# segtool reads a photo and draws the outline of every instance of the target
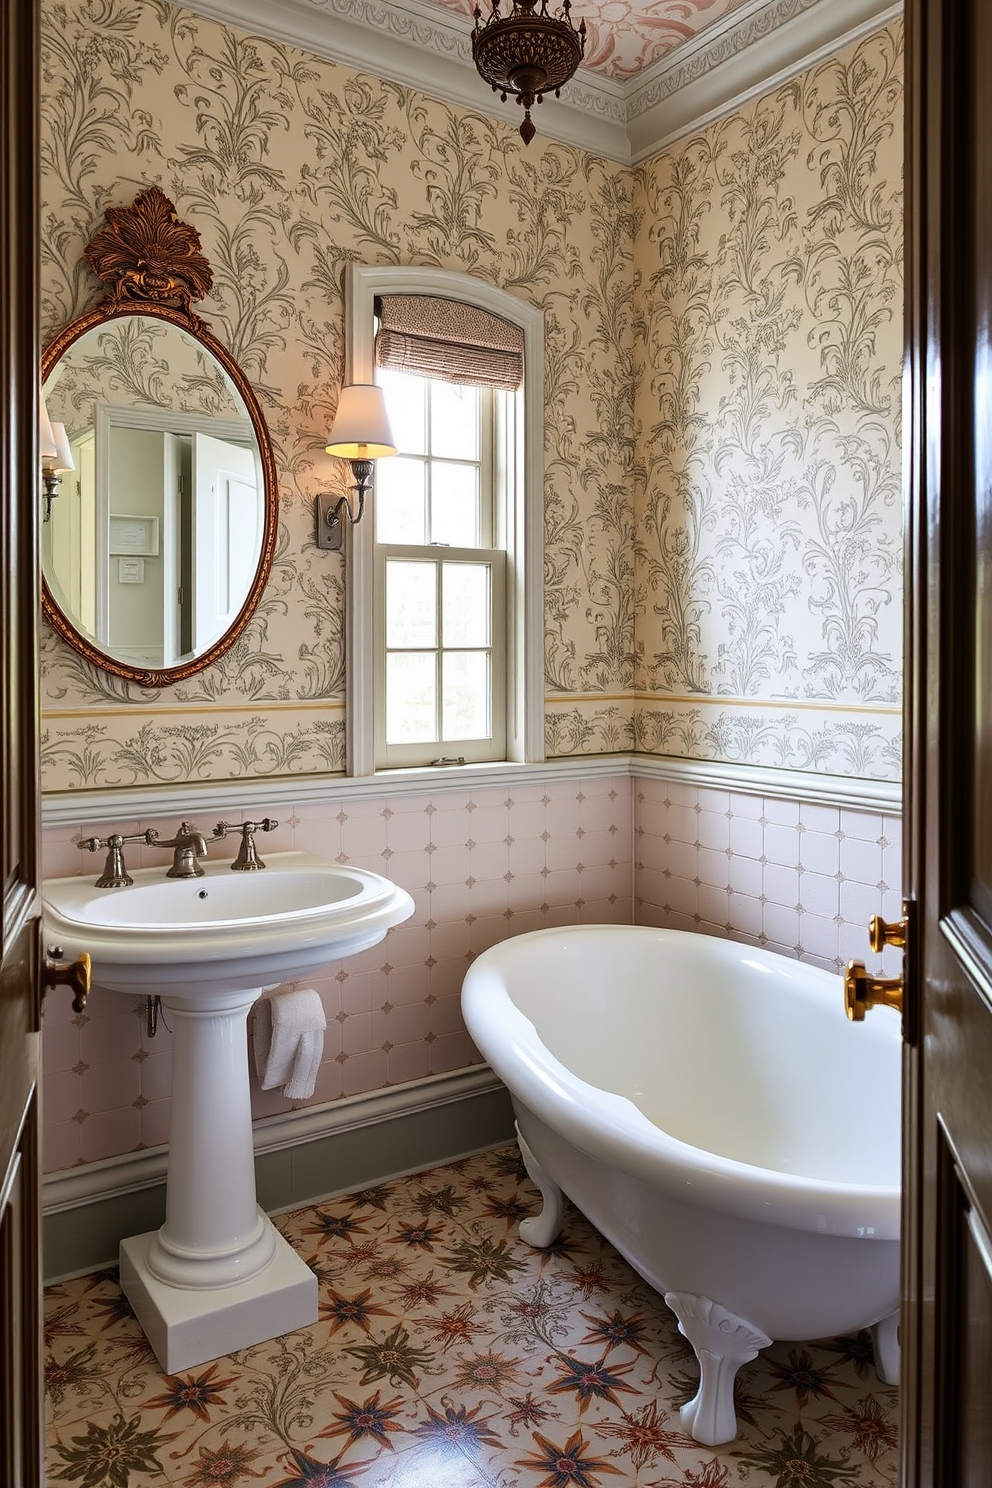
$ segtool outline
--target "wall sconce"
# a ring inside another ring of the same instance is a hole
[[[352,384],[342,388],[326,452],[349,461],[354,475],[358,496],[357,511],[353,512],[348,496],[337,497],[327,492],[316,497],[316,541],[319,548],[338,552],[343,544],[343,513],[353,526],[362,519],[366,492],[371,483],[374,459],[396,455],[397,449],[389,423],[382,389],[372,384]]]
[[[62,475],[71,472],[75,467],[64,423],[50,421],[45,404],[42,399],[39,412],[39,436],[42,472],[44,512],[42,520],[46,523],[51,520],[52,504],[58,494]]]

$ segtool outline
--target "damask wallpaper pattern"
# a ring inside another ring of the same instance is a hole
[[[200,232],[215,282],[201,313],[256,385],[272,434],[281,488],[282,524],[273,573],[262,606],[241,642],[214,667],[183,685],[152,692],[116,682],[84,664],[51,634],[43,640],[44,784],[53,789],[338,771],[343,768],[343,561],[312,545],[312,497],[344,480],[342,467],[323,453],[344,361],[341,273],[346,261],[429,264],[486,276],[544,308],[546,321],[549,550],[548,601],[583,687],[617,686],[595,609],[613,631],[632,560],[632,175],[570,147],[540,143],[527,152],[511,128],[428,101],[415,92],[205,21],[160,0],[57,0],[44,15],[43,335],[47,337],[100,296],[79,255],[108,205],[129,201],[140,187],[157,182]]]
[[[748,108],[687,139],[643,169],[638,176],[637,325],[644,358],[637,366],[636,420],[645,484],[638,500],[636,549],[637,687],[648,695],[633,709],[633,733],[637,749],[880,778],[899,778],[902,656],[900,391],[902,344],[901,30],[892,27],[814,68]]]
[[[639,750],[890,778],[898,773],[899,575],[900,32],[888,29],[635,171],[540,137],[525,149],[513,129],[395,85],[213,23],[159,0],[52,0],[44,7],[43,339],[100,298],[80,255],[106,209],[157,182],[201,233],[215,285],[201,312],[256,386],[273,437],[283,510],[277,556],[262,605],[238,645],[208,671],[168,690],[139,690],[90,668],[51,633],[43,637],[44,781],[48,790],[336,772],[344,768],[344,572],[341,558],[313,547],[312,496],[343,483],[343,469],[323,452],[344,361],[341,272],[346,261],[429,264],[480,275],[543,308],[546,328],[546,737],[549,756]]]

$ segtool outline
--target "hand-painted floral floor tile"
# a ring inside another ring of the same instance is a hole
[[[218,1488],[624,1488],[882,1488],[896,1483],[896,1392],[877,1380],[868,1336],[773,1345],[738,1376],[739,1439],[719,1449],[704,1448],[682,1431],[678,1411],[697,1389],[696,1361],[663,1302],[575,1210],[569,1210],[561,1238],[548,1251],[535,1251],[518,1238],[517,1222],[540,1203],[512,1147],[283,1214],[276,1223],[320,1278],[320,1319],[313,1326],[169,1377],[162,1374],[110,1270],[53,1285],[46,1294],[48,1482],[88,1488]]]

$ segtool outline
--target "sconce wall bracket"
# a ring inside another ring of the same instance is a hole
[[[337,509],[339,504],[344,498],[338,492],[319,493],[315,498],[316,542],[317,548],[327,551],[341,551],[343,547],[344,525]]]
[[[61,480],[61,474],[45,471],[41,474],[44,488],[43,497],[43,522],[48,523],[51,519],[53,502],[58,497]]]
[[[360,522],[364,513],[365,499],[373,475],[374,461],[370,458],[348,458],[356,481],[357,508],[353,508],[349,496],[323,493],[316,496],[316,544],[319,549],[330,551],[340,551],[343,545],[344,517],[352,526]]]

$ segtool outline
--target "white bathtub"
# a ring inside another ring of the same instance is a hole
[[[736,1436],[732,1384],[738,1368],[773,1340],[809,1340],[872,1326],[879,1374],[893,1384],[898,1373],[900,1118],[900,1031],[897,1016],[880,1009],[863,1025],[847,1022],[839,977],[759,949],[691,933],[634,927],[586,926],[528,933],[493,946],[473,963],[463,983],[462,1006],[470,1036],[512,1094],[524,1160],[545,1201],[541,1214],[520,1224],[530,1244],[547,1246],[559,1231],[562,1189],[673,1309],[700,1362],[700,1392],[682,1411],[683,1426],[711,1446]]]

